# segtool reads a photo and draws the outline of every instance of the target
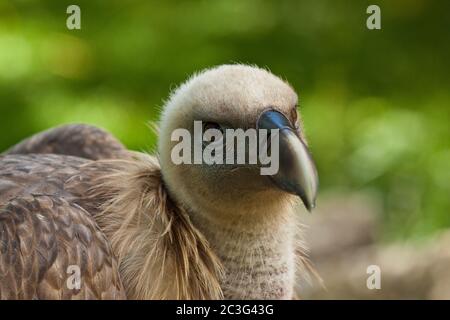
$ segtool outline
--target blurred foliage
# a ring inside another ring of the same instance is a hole
[[[310,143],[320,173],[322,190],[365,191],[376,194],[384,209],[384,234],[386,238],[422,236],[450,225],[450,182],[449,81],[450,51],[449,26],[450,2],[421,0],[376,1],[382,11],[382,31],[366,29],[366,8],[372,1],[318,0],[298,1],[217,0],[213,1],[75,1],[81,8],[82,30],[66,30],[66,8],[74,1],[0,0],[0,151],[35,132],[66,122],[87,122],[107,128],[133,149],[149,149],[155,146],[155,137],[147,127],[146,121],[157,119],[161,107],[170,90],[195,71],[222,63],[239,62],[257,64],[288,80],[300,93],[300,105]]]

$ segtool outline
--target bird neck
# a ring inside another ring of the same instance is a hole
[[[293,288],[295,283],[296,255],[296,219],[292,208],[279,211],[272,211],[270,215],[253,219],[246,219],[253,214],[248,212],[242,213],[241,218],[232,218],[227,221],[214,220],[199,214],[191,213],[191,219],[195,226],[205,235],[211,246],[222,262],[224,269],[224,275],[221,281],[221,285],[225,298],[230,299],[291,299],[293,295]]]

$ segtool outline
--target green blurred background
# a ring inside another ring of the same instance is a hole
[[[300,94],[300,106],[310,144],[320,172],[321,191],[338,190],[343,193],[361,191],[373,194],[382,206],[382,239],[421,238],[450,225],[450,116],[450,60],[450,1],[409,0],[397,1],[353,1],[333,0],[285,1],[227,0],[205,1],[42,1],[36,0],[10,1],[0,0],[0,150],[4,150],[18,141],[36,132],[62,123],[83,122],[94,124],[110,130],[132,149],[151,150],[155,145],[155,136],[147,127],[148,120],[156,120],[169,91],[195,71],[223,63],[241,62],[259,65],[288,80]],[[81,8],[81,30],[66,29],[66,6],[77,3]],[[382,30],[368,30],[366,8],[370,3],[381,6]]]

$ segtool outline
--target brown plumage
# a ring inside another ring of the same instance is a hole
[[[30,138],[23,141],[14,146],[5,153],[10,154],[53,154],[70,155],[93,160],[120,158],[124,158],[128,157],[126,148],[117,139],[107,132],[101,129],[91,126],[79,124],[75,124],[55,128],[39,133]]]
[[[0,299],[125,299],[124,289],[119,276],[117,261],[112,253],[109,242],[93,218],[83,207],[79,206],[64,186],[73,175],[86,161],[78,158],[52,155],[15,155],[0,157]],[[67,282],[71,276],[69,266],[79,266],[82,276],[80,289],[69,289]]]
[[[165,106],[160,124],[158,157],[126,150],[119,141],[103,130],[88,125],[68,125],[40,133],[16,145],[0,156],[0,299],[234,299],[289,299],[293,297],[297,274],[303,275],[306,260],[299,230],[295,204],[299,195],[308,210],[314,207],[317,179],[314,164],[308,152],[297,114],[298,97],[290,86],[264,69],[240,65],[210,69],[190,79],[173,93]],[[280,170],[272,176],[260,176],[258,165],[233,166],[176,164],[170,159],[174,142],[170,136],[175,129],[191,130],[195,120],[212,121],[219,127],[225,125],[237,128],[279,128],[281,140]],[[68,286],[73,265],[80,269],[81,288]]]
[[[148,155],[130,152],[121,147],[110,134],[98,128],[84,125],[71,125],[57,128],[38,134],[17,145],[0,158],[0,233],[1,237],[0,282],[0,299],[7,299],[153,299],[173,298],[184,299],[222,298],[218,280],[220,265],[204,238],[192,225],[182,208],[173,204],[165,192],[157,159]],[[81,268],[81,290],[71,290],[67,288],[66,282],[70,275],[67,271],[70,264]],[[70,141],[65,141],[60,137],[72,137],[77,135],[77,149],[70,146]],[[51,150],[57,154],[45,154],[49,147],[44,141],[52,141]],[[108,156],[124,158],[111,160],[101,159]],[[82,150],[79,158],[62,154],[77,155],[77,150]],[[103,144],[91,139],[100,137]],[[121,261],[120,271],[116,257]]]

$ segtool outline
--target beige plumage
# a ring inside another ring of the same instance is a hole
[[[243,65],[227,65],[208,70],[191,78],[173,93],[164,108],[160,124],[158,157],[127,151],[118,141],[102,130],[88,126],[78,125],[67,126],[44,132],[17,145],[0,157],[0,298],[35,298],[42,299],[65,298],[192,299],[247,298],[266,299],[270,298],[291,299],[299,267],[304,262],[303,249],[299,244],[299,232],[295,206],[298,193],[308,208],[313,206],[317,183],[314,168],[305,146],[304,137],[297,119],[297,96],[289,85],[265,70]],[[171,133],[178,128],[192,129],[193,120],[201,120],[235,128],[253,128],[262,122],[261,117],[270,122],[275,117],[282,117],[287,125],[284,129],[286,137],[284,157],[289,157],[290,166],[271,178],[259,175],[258,166],[237,166],[175,165],[170,158],[172,148]],[[82,284],[79,290],[69,290],[66,285],[68,265],[80,265],[82,272]]]

